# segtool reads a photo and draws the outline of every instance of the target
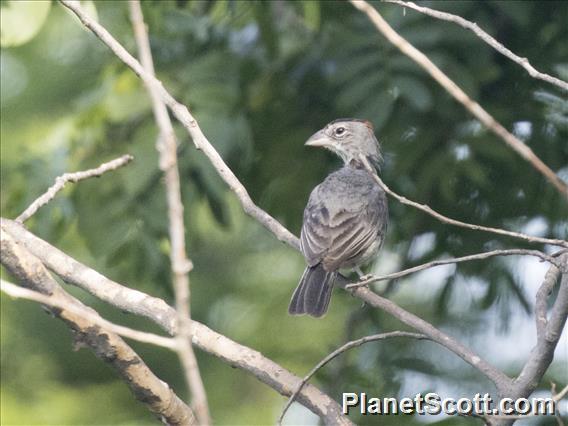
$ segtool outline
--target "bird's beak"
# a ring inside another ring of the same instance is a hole
[[[320,147],[324,147],[329,146],[330,143],[329,138],[323,131],[322,129],[311,136],[305,144],[307,146]]]

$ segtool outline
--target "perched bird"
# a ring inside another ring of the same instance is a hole
[[[289,307],[289,313],[293,315],[308,314],[315,317],[320,317],[325,314],[328,308],[332,292],[333,284],[340,268],[358,268],[374,257],[380,249],[383,243],[388,221],[388,209],[386,195],[367,169],[363,166],[362,158],[366,158],[369,163],[377,167],[381,158],[378,142],[374,135],[374,130],[371,122],[355,119],[339,119],[330,123],[309,138],[305,145],[329,149],[340,157],[344,163],[342,168],[332,173],[312,191],[304,211],[301,235],[301,250],[308,264],[292,297]]]

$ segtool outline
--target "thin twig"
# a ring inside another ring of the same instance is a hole
[[[347,285],[347,289],[363,286],[368,286],[369,284],[385,280],[395,279],[437,266],[441,265],[452,264],[476,260],[480,260],[497,256],[504,256],[521,255],[534,256],[551,263],[551,264],[559,266],[560,262],[553,257],[539,251],[522,249],[511,249],[507,250],[496,250],[455,258],[435,260],[397,272],[381,276],[371,276],[362,281],[355,282]]]
[[[478,371],[492,382],[493,382],[500,394],[507,394],[513,381],[509,377],[472,350],[426,321],[410,312],[405,310],[387,298],[382,297],[365,287],[358,287],[347,290],[354,296],[362,300],[370,306],[383,310],[399,320],[417,331],[426,335],[433,341],[439,344],[455,354]],[[339,276],[336,285],[343,288],[349,281],[342,276]]]
[[[284,407],[276,424],[281,425],[284,417],[287,411],[296,398],[298,394],[315,373],[336,357],[352,348],[360,346],[366,343],[398,337],[408,337],[421,340],[425,339],[429,339],[429,337],[423,334],[399,331],[392,332],[389,332],[367,336],[346,343],[329,354],[318,363],[302,380],[295,391],[290,397],[287,403]]]
[[[134,159],[132,155],[124,155],[116,159],[102,164],[97,168],[84,171],[63,174],[55,179],[55,184],[52,186],[43,194],[30,204],[28,208],[15,219],[22,224],[24,222],[37,212],[37,210],[51,201],[59,191],[63,189],[67,182],[78,182],[78,181],[93,177],[99,177],[107,171],[115,170],[125,165]]]
[[[464,28],[472,31],[481,39],[497,51],[525,69],[531,77],[545,81],[558,87],[564,90],[568,90],[568,83],[560,79],[538,71],[531,65],[526,57],[520,57],[507,48],[473,22],[467,20],[457,15],[417,5],[413,2],[409,2],[400,0],[382,0],[383,2],[395,4],[412,9],[435,18],[455,23]]]
[[[477,103],[473,100],[453,81],[436,66],[430,59],[401,36],[392,28],[376,9],[364,0],[349,0],[354,7],[366,14],[373,24],[393,45],[423,68],[445,89],[482,123],[500,138],[538,171],[562,194],[564,198],[568,198],[568,185],[547,166],[529,147],[508,131]]]
[[[172,269],[178,328],[178,355],[182,364],[187,384],[191,392],[193,406],[200,424],[208,426],[211,422],[207,397],[191,342],[192,328],[190,309],[190,283],[188,274],[192,267],[190,260],[186,257],[185,230],[183,212],[184,208],[181,198],[180,181],[177,158],[177,144],[173,126],[169,117],[167,109],[156,89],[155,85],[145,82],[151,99],[155,119],[160,131],[157,147],[160,155],[160,166],[164,172],[168,208],[169,234],[171,244],[170,259]],[[139,0],[130,0],[130,17],[133,27],[141,63],[145,71],[153,77],[155,73],[149,39]]]
[[[87,321],[104,329],[130,339],[177,351],[177,343],[175,339],[161,336],[151,333],[143,332],[113,323],[86,309],[80,308],[62,299],[59,299],[53,296],[48,296],[41,293],[18,286],[4,280],[0,280],[0,290],[12,297],[32,301],[55,308],[68,311],[82,317]]]
[[[452,225],[475,230],[497,234],[520,239],[534,243],[548,244],[565,247],[568,247],[568,241],[557,239],[552,239],[537,237],[498,228],[488,227],[464,222],[450,218],[434,210],[428,205],[418,203],[396,193],[387,186],[377,174],[375,169],[371,166],[366,158],[361,157],[360,160],[369,172],[384,191],[395,198],[400,202],[418,209],[432,216],[442,222]]]

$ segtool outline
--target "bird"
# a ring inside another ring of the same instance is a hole
[[[333,120],[307,140],[305,146],[326,148],[339,156],[343,161],[343,167],[329,174],[324,181],[315,187],[311,193],[303,214],[300,243],[300,249],[306,261],[307,266],[292,296],[288,310],[290,315],[300,315],[307,314],[313,317],[322,317],[328,310],[334,282],[340,269],[355,269],[361,275],[360,268],[376,256],[384,242],[388,221],[388,206],[386,194],[365,165],[365,160],[377,169],[382,159],[378,141],[375,136],[373,126],[369,121],[351,118]]]

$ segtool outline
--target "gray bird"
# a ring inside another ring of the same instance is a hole
[[[340,268],[358,268],[374,257],[380,249],[383,243],[388,221],[388,209],[386,196],[384,192],[363,165],[361,158],[365,158],[376,167],[381,159],[378,143],[371,122],[355,119],[339,119],[330,123],[309,138],[305,145],[329,149],[340,157],[344,163],[342,168],[332,173],[311,192],[307,205],[304,211],[301,235],[301,250],[308,264],[292,297],[289,307],[289,313],[293,315],[307,314],[319,318],[327,312],[331,296],[333,284]]]

